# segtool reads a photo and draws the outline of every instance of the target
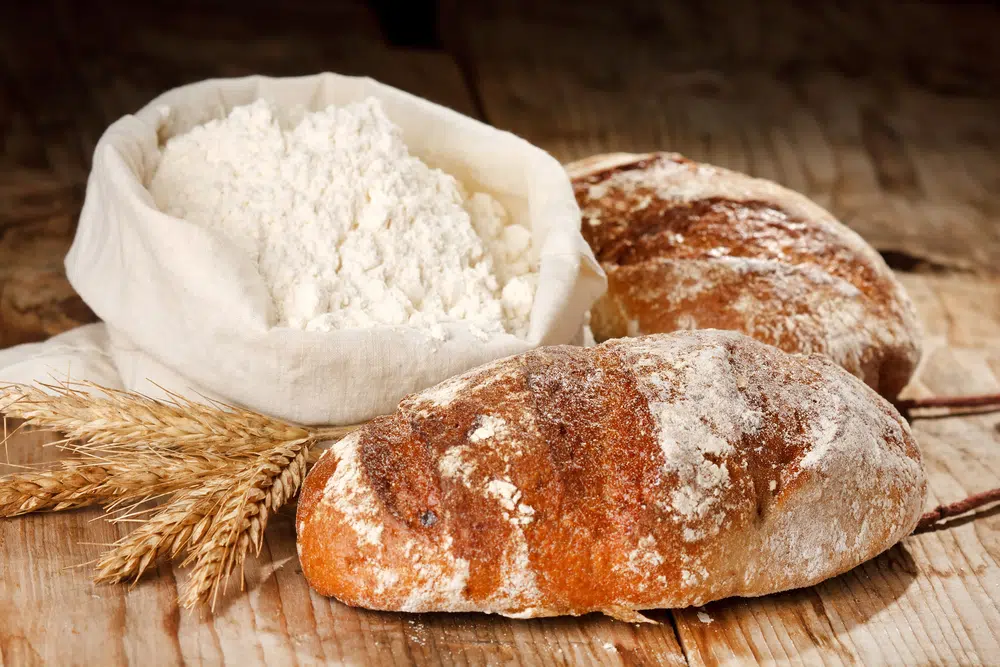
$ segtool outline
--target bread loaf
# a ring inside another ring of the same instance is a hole
[[[637,610],[684,607],[730,596],[755,596],[811,585],[845,571],[889,548],[913,529],[923,506],[926,482],[918,448],[905,422],[888,402],[823,356],[790,355],[735,332],[701,330],[615,340],[593,348],[549,347],[490,363],[403,400],[395,414],[378,419],[332,446],[306,479],[298,510],[298,547],[304,574],[317,591],[358,607],[416,612],[477,611],[524,617],[601,612],[628,620],[640,620]]]
[[[583,215],[582,232],[608,275],[608,293],[592,310],[592,328],[598,341],[616,337],[699,328],[734,329],[790,352],[823,353],[884,395],[894,399],[909,380],[919,358],[920,333],[913,305],[880,256],[861,238],[807,198],[774,183],[713,166],[696,163],[672,153],[598,155],[568,166]]]

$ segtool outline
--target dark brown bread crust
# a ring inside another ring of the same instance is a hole
[[[596,157],[569,166],[584,220],[582,232],[609,276],[608,294],[594,309],[592,325],[597,340],[646,333],[659,333],[694,327],[735,329],[790,352],[825,353],[887,397],[895,398],[909,380],[919,358],[919,331],[911,302],[880,257],[855,235],[810,201],[775,184],[688,160],[673,153]]]
[[[395,415],[379,419],[333,447],[308,476],[299,505],[299,546],[303,571],[315,590],[356,606],[405,611],[485,611],[514,616],[539,616],[602,611],[627,618],[629,610],[685,606],[733,595],[758,595],[811,584],[848,569],[884,550],[910,532],[922,509],[925,483],[919,452],[905,423],[886,401],[824,358],[792,356],[732,332],[700,331],[616,341],[593,348],[545,348],[489,364],[404,400]]]

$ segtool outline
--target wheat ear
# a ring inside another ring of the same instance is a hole
[[[154,455],[140,453],[127,457],[101,458],[81,447],[86,458],[60,461],[57,469],[13,474],[0,478],[0,519],[38,511],[59,511],[101,504],[117,506],[128,503],[133,503],[195,485],[207,478],[222,474],[237,467],[233,460],[208,453],[180,456],[160,454]],[[77,446],[69,445],[65,448],[77,452]]]
[[[154,562],[162,556],[175,557],[191,544],[196,543],[202,538],[232,481],[229,476],[218,476],[206,481],[203,485],[178,492],[169,502],[142,523],[138,528],[116,542],[98,561],[94,578],[96,583],[116,583],[129,580],[136,582]]]
[[[250,469],[249,473],[225,500],[212,521],[207,533],[182,565],[193,564],[191,576],[180,598],[182,604],[188,608],[210,600],[213,608],[221,588],[237,568],[242,569],[249,551],[260,552],[269,516],[297,494],[305,476],[310,442],[301,442],[277,447],[262,457],[259,464]]]
[[[11,385],[0,388],[0,411],[10,417],[23,419],[27,424],[63,433],[67,441],[77,440],[107,451],[122,448],[130,449],[215,450],[252,454],[264,450],[275,442],[287,442],[310,437],[310,430],[246,410],[216,402],[198,403],[170,393],[170,400],[162,401],[134,393],[110,389],[87,383],[65,384]]]
[[[37,511],[70,509],[98,503],[114,495],[114,490],[107,481],[110,475],[107,465],[91,465],[71,466],[63,469],[33,473],[16,474],[5,477],[0,485],[0,517],[11,517]]]
[[[308,429],[220,403],[199,404],[173,394],[167,402],[91,384],[53,384],[36,387],[17,385],[0,387],[0,412],[38,427],[60,432],[66,437],[55,445],[83,456],[62,470],[16,475],[0,480],[0,504],[6,499],[12,513],[65,508],[100,502],[113,505],[133,503],[118,520],[131,519],[138,515],[130,510],[154,496],[171,495],[168,501],[150,515],[144,513],[139,528],[116,542],[97,562],[96,582],[137,581],[160,557],[187,554],[183,565],[193,565],[192,576],[181,598],[186,607],[215,598],[236,568],[242,569],[249,550],[260,551],[269,516],[299,492],[314,444],[338,440],[361,425]]]

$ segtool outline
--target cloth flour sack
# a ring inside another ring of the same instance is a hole
[[[518,137],[373,80],[329,74],[280,79],[263,77],[205,81],[166,92],[137,113],[114,122],[98,142],[77,233],[65,263],[70,282],[103,322],[70,331],[47,342],[0,351],[0,382],[88,381],[158,396],[164,388],[189,396],[201,395],[304,424],[349,424],[391,412],[402,397],[482,363],[544,345],[573,342],[579,335],[585,314],[605,288],[605,277],[580,233],[580,216],[568,177],[554,157]],[[158,211],[144,184],[155,167],[161,142],[261,98],[280,109],[318,110],[360,101],[376,97],[391,120],[398,125],[412,154],[452,175],[468,187],[494,196],[517,222],[530,229],[533,246],[539,250],[538,286],[524,339],[503,333],[484,340],[460,324],[448,324],[442,341],[416,329],[398,326],[318,332],[275,326],[274,306],[254,262],[221,233]]]

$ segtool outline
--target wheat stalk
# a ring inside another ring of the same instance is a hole
[[[286,442],[310,437],[310,430],[250,411],[216,402],[198,403],[173,394],[165,401],[156,400],[139,394],[111,389],[88,383],[63,384],[11,385],[0,388],[0,411],[10,417],[24,419],[26,424],[62,433],[67,441],[76,440],[109,450],[134,448],[207,451],[217,449],[231,453],[241,451],[252,453],[264,450],[275,442]]]
[[[211,601],[213,609],[220,589],[237,568],[242,569],[248,552],[252,549],[259,556],[269,516],[297,494],[305,475],[309,451],[309,442],[302,442],[278,447],[262,457],[262,461],[254,468],[243,484],[228,496],[215,516],[206,534],[182,565],[193,564],[192,574],[181,596],[181,603],[189,608],[199,603]]]
[[[213,478],[203,485],[178,492],[172,499],[131,533],[117,541],[98,561],[94,580],[98,583],[116,583],[129,580],[137,581],[153,563],[162,556],[176,557],[188,546],[199,541],[210,524],[213,512],[219,507],[221,499],[231,483],[231,478],[227,475]]]
[[[315,443],[341,438],[358,426],[310,429],[216,402],[197,403],[171,393],[166,401],[95,385],[62,383],[33,386],[15,385],[0,387],[0,413],[25,420],[25,424],[62,433],[64,439],[53,444],[83,458],[62,463],[62,469],[17,474],[0,479],[0,517],[40,510],[58,510],[100,503],[123,511],[114,521],[139,519],[141,526],[116,542],[97,562],[95,580],[101,582],[137,581],[160,557],[184,558],[182,565],[193,565],[192,575],[181,597],[186,606],[217,599],[220,589],[237,568],[242,568],[251,549],[259,554],[269,517],[295,495],[301,486]],[[149,514],[137,510],[144,501],[167,495],[167,501]]]
[[[185,455],[152,455],[140,453],[124,458],[103,459],[82,447],[70,446],[66,449],[84,452],[86,459],[60,461],[58,469],[14,474],[0,479],[0,519],[38,511],[58,511],[100,504],[118,505],[129,502],[140,502],[144,499],[172,492],[198,483],[203,479],[224,473],[226,468],[235,468],[233,460],[208,453]]]

